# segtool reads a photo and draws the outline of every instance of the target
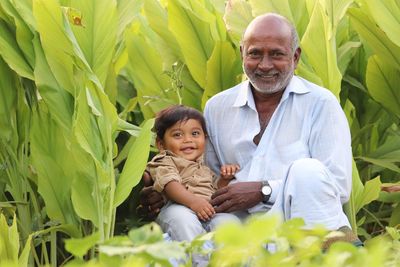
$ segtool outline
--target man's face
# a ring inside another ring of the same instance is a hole
[[[264,94],[271,94],[285,89],[293,75],[300,55],[300,49],[297,49],[293,54],[291,46],[291,37],[290,30],[282,26],[279,27],[274,24],[269,26],[259,24],[253,28],[244,40],[241,49],[243,64],[243,70],[249,79],[255,90]]]

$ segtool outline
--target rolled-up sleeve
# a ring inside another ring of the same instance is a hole
[[[172,160],[167,160],[169,159],[165,158],[161,161],[153,162],[148,163],[147,170],[149,171],[152,178],[154,182],[153,189],[159,192],[162,192],[167,184],[172,181],[176,181],[180,183],[182,182],[178,171]]]

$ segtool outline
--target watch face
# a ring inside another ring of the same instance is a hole
[[[272,193],[272,190],[270,186],[263,186],[261,192],[262,190],[263,195],[268,196]]]

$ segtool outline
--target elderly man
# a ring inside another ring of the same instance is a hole
[[[241,218],[245,218],[250,214],[273,210],[279,212],[287,219],[298,217],[303,218],[308,228],[320,224],[331,230],[336,230],[343,227],[349,229],[349,222],[342,209],[342,204],[348,201],[351,189],[351,170],[352,160],[350,132],[346,118],[336,98],[330,91],[294,75],[301,52],[295,27],[285,18],[276,14],[265,14],[254,19],[246,29],[240,48],[243,61],[243,69],[249,80],[216,95],[206,103],[205,114],[209,139],[206,162],[217,174],[221,165],[229,163],[240,164],[240,171],[235,174],[236,179],[228,186],[217,191],[213,196],[211,202],[217,212],[233,212]],[[143,197],[143,203],[148,204],[149,198]]]

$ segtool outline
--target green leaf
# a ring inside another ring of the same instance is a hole
[[[74,76],[73,71],[73,62],[70,56],[74,54],[70,41],[66,35],[61,7],[56,0],[35,0],[33,3],[33,12],[37,25],[37,30],[40,34],[40,38],[45,55],[51,70],[54,76],[62,88],[69,91],[73,96],[75,93],[73,79]]]
[[[381,29],[377,27],[375,22],[371,20],[368,16],[359,9],[353,8],[349,8],[348,13],[350,17],[352,25],[359,34],[364,45],[372,49],[375,54],[377,54],[382,61],[400,70],[400,47],[394,44],[386,35]]]
[[[202,107],[204,107],[207,100],[212,96],[221,91],[229,88],[237,84],[236,78],[241,71],[240,67],[240,60],[237,56],[234,49],[229,42],[216,42],[216,44],[213,53],[207,63],[207,82],[204,93],[202,99]]]
[[[372,56],[368,61],[367,71],[366,75],[366,79],[368,90],[373,98],[383,106],[398,117],[400,117],[400,90],[397,89],[400,83],[400,68],[396,69],[389,65],[378,56]]]
[[[8,260],[14,263],[18,262],[19,244],[19,237],[18,233],[16,220],[16,216],[14,215],[13,221],[11,226],[8,225],[5,216],[0,212],[0,258],[3,262],[3,260]]]
[[[364,190],[364,186],[361,181],[357,167],[357,166],[354,160],[352,160],[352,192],[351,190],[350,198],[348,202],[344,204],[344,209],[347,216],[352,227],[353,231],[357,231],[357,224],[356,217],[358,210],[358,205],[359,201],[362,197],[363,192]]]
[[[41,96],[44,100],[51,113],[54,118],[64,129],[69,130],[72,125],[72,121],[74,110],[74,100],[71,94],[67,91],[63,89],[54,76],[47,62],[43,49],[40,44],[38,37],[37,35],[34,40],[33,40],[36,58],[34,71],[35,81],[36,85]]]
[[[31,249],[32,235],[29,235],[27,240],[26,240],[24,248],[21,253],[18,260],[18,265],[21,266],[28,266],[28,265]]]
[[[13,75],[11,71],[4,61],[0,58],[0,72],[2,76],[0,80],[0,130],[0,138],[8,142],[12,141],[13,135],[13,130],[15,123],[15,119],[14,115],[16,111],[17,101],[17,91],[13,88],[15,85],[15,81]]]
[[[289,5],[289,4],[288,0],[267,0],[269,1],[261,0],[249,0],[249,2],[252,8],[252,13],[254,17],[267,13],[272,12],[277,13],[287,18],[291,21],[293,21],[291,9]]]
[[[33,34],[31,30],[26,23],[22,18],[17,8],[21,7],[21,3],[17,4],[11,0],[6,0],[2,2],[4,10],[11,18],[12,16],[15,26],[15,38],[21,50],[23,56],[26,60],[29,66],[33,66],[34,64],[35,57],[32,44]],[[17,1],[20,2],[26,2],[24,1]]]
[[[65,249],[69,252],[76,257],[81,258],[86,254],[88,250],[96,245],[96,243],[100,241],[100,236],[99,231],[95,233],[90,235],[83,238],[81,238],[77,239],[77,238],[73,239],[73,238],[65,240]]]
[[[88,0],[84,1],[78,0],[71,0],[71,7],[75,8],[81,12],[81,21],[82,25],[71,24],[72,29],[80,48],[82,51],[87,62],[98,79],[104,88],[106,80],[116,44],[118,24],[117,9],[117,5],[115,0]]]
[[[302,50],[307,57],[309,63],[312,67],[317,75],[321,78],[324,87],[328,88],[330,90],[338,97],[340,92],[342,77],[337,65],[336,53],[335,34],[332,30],[332,26],[323,8],[320,4],[316,3],[315,7],[311,15],[310,22],[304,35],[301,41]]]
[[[252,9],[249,3],[245,1],[239,0],[229,0],[226,9],[224,18],[226,23],[227,30],[233,41],[236,46],[239,46],[243,34],[247,26],[253,18]]]
[[[143,226],[139,228],[130,230],[128,234],[129,238],[135,246],[139,246],[145,244],[151,244],[163,240],[162,231],[159,225],[153,222],[151,223]]]
[[[210,21],[206,21],[199,19],[198,15],[188,7],[189,3],[183,4],[185,1],[177,0],[170,0],[168,3],[168,8],[169,22],[168,27],[175,37],[181,48],[185,63],[186,63],[194,79],[200,86],[204,88],[206,84],[206,64],[208,59],[211,55],[214,46],[214,42],[210,34],[211,33],[210,26]],[[193,2],[193,0],[188,0],[188,2]]]
[[[156,112],[170,105],[178,102],[177,95],[172,92],[166,93],[166,90],[170,88],[171,84],[168,77],[163,70],[163,62],[158,51],[148,44],[140,32],[139,34],[133,26],[126,34],[126,44],[129,57],[129,60],[127,68],[129,76],[131,77],[135,85],[138,95],[138,100],[142,111],[146,119],[152,118]],[[144,55],[143,51],[147,51]]]
[[[127,198],[131,191],[134,186],[138,184],[142,176],[147,163],[148,158],[150,149],[150,145],[152,138],[152,134],[151,130],[154,123],[154,119],[149,119],[143,126],[140,133],[135,142],[131,148],[123,169],[118,181],[115,194],[114,203],[114,207],[118,206]]]
[[[38,114],[35,114],[33,121],[33,126],[31,130],[31,145],[30,143],[32,164],[37,172],[38,186],[38,191],[43,198],[46,205],[46,209],[47,215],[52,219],[64,223],[76,224],[76,220],[70,197],[70,190],[72,182],[75,176],[73,169],[69,169],[72,157],[65,138],[69,135],[61,129],[55,121],[51,119],[51,115],[46,112],[45,105],[41,104]]]
[[[117,8],[119,17],[118,28],[118,40],[123,39],[123,34],[127,27],[139,14],[143,5],[144,0],[118,0],[117,3]]]
[[[20,49],[14,37],[11,33],[6,25],[3,20],[0,20],[0,54],[10,67],[21,76],[29,79],[33,80],[33,71],[29,64],[25,61],[23,52]]]
[[[357,212],[364,206],[368,204],[374,200],[378,199],[380,191],[381,191],[381,184],[380,177],[377,177],[373,179],[366,182],[364,186],[364,190],[363,190],[362,194],[355,199],[355,211]]]
[[[339,24],[339,23],[345,15],[348,8],[354,1],[355,0],[327,0],[323,1],[320,1],[321,4],[326,11],[327,14],[329,18],[330,22],[332,26],[332,32],[335,33]]]
[[[392,210],[392,214],[391,214],[389,222],[389,226],[394,227],[400,225],[400,206],[398,203],[397,206]]]
[[[398,46],[400,46],[400,3],[395,0],[387,0],[383,1],[379,0],[364,0],[363,3],[368,9],[374,20],[390,39],[394,43]]]
[[[400,169],[396,164],[392,163],[396,161],[399,159],[392,160],[394,159],[381,159],[377,158],[361,157],[355,157],[381,167],[386,168],[395,172],[400,173]]]
[[[144,3],[144,10],[147,19],[152,29],[162,38],[176,57],[182,60],[184,59],[181,53],[180,47],[177,42],[176,38],[174,36],[168,28],[168,13],[161,5],[158,0],[145,0]]]

